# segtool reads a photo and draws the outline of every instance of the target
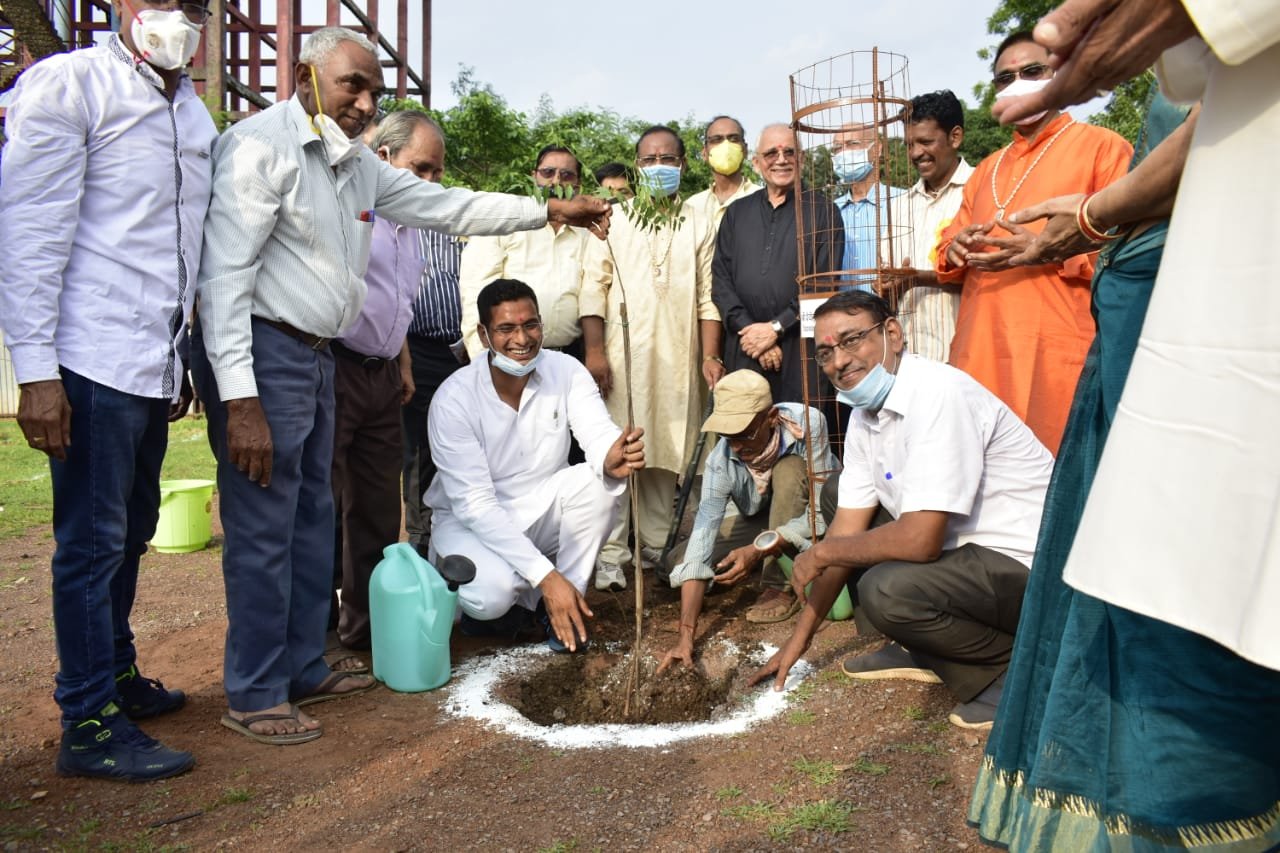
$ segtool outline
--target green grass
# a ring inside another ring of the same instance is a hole
[[[825,800],[798,806],[782,819],[770,825],[768,831],[769,837],[776,842],[788,839],[797,829],[825,831],[831,833],[843,833],[854,829],[850,817],[857,808],[848,802]]]
[[[776,805],[757,801],[749,804],[743,804],[723,809],[722,814],[726,816],[742,820],[758,821],[775,819],[782,814],[780,807]]]
[[[890,770],[890,766],[886,764],[874,762],[864,757],[860,757],[851,767],[854,771],[868,775],[875,776],[882,776],[887,774]]]
[[[906,752],[912,754],[939,755],[943,755],[943,750],[935,744],[927,744],[912,743],[908,744],[892,744],[887,748],[892,751]]]
[[[815,785],[824,786],[832,783],[839,777],[840,772],[831,761],[810,761],[803,756],[792,763],[792,768],[797,772],[805,776]]]
[[[816,714],[808,710],[797,710],[790,712],[787,716],[787,722],[793,725],[810,725],[816,721]]]
[[[24,535],[33,528],[46,528],[51,524],[52,512],[51,484],[47,457],[29,448],[16,421],[12,419],[0,419],[0,540]],[[214,479],[215,463],[207,442],[206,421],[202,418],[188,417],[170,426],[168,450],[162,470],[162,479]]]
[[[925,710],[918,706],[909,706],[903,710],[904,715],[907,719],[917,721],[925,719],[926,714]]]
[[[742,788],[734,786],[718,789],[715,793],[716,798],[721,800],[734,799],[743,795],[744,792]]]

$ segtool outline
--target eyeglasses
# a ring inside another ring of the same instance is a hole
[[[779,147],[758,153],[758,154],[767,164],[771,164],[782,158],[792,160],[796,158],[797,153],[795,148],[791,147]]]
[[[526,335],[534,335],[542,329],[543,325],[542,321],[529,321],[523,324],[505,324],[496,326],[492,328],[491,333],[505,337],[509,337],[515,334],[518,330],[522,330]]]
[[[203,26],[211,14],[203,3],[194,2],[176,3],[171,0],[140,0],[141,4],[148,8],[167,10],[180,9],[191,23]]]
[[[872,331],[884,325],[885,319],[862,331],[850,333],[841,338],[834,346],[819,346],[816,350],[814,356],[817,363],[824,366],[831,362],[837,348],[846,353],[851,354],[855,352]]]
[[[726,141],[740,145],[744,144],[744,138],[742,134],[734,133],[725,135],[713,135],[706,137],[705,143],[709,147],[713,147],[721,143]]]
[[[534,170],[536,175],[547,180],[555,179],[558,175],[560,182],[570,183],[577,182],[579,178],[579,174],[575,171],[567,169],[559,169],[551,167],[539,167]]]
[[[1033,80],[1040,80],[1050,72],[1050,68],[1046,65],[1041,63],[1031,63],[1019,69],[1010,69],[995,75],[994,80],[994,85],[997,90],[1004,89],[1018,79]]]
[[[681,160],[678,155],[668,154],[663,155],[651,155],[637,158],[638,165],[642,167],[650,167],[655,165],[674,166],[678,166]]]

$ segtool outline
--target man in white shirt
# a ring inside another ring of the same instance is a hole
[[[138,579],[139,560],[156,528],[160,501],[159,478],[168,438],[167,417],[181,417],[191,399],[181,352],[201,251],[201,230],[209,199],[214,125],[183,69],[197,48],[206,14],[200,5],[176,8],[117,3],[122,28],[101,45],[47,58],[22,74],[7,114],[7,140],[0,177],[0,314],[21,392],[17,419],[31,447],[50,455],[56,547],[52,562],[54,628],[60,664],[54,696],[61,709],[63,733],[56,767],[60,774],[143,781],[177,775],[194,765],[192,754],[166,748],[137,729],[135,721],[183,707],[185,695],[139,675],[129,618]]]
[[[582,595],[598,554],[620,508],[628,474],[644,467],[643,429],[624,432],[612,421],[590,373],[572,357],[542,348],[542,326],[535,293],[523,282],[501,278],[483,288],[477,298],[480,337],[488,352],[447,379],[434,398],[428,432],[437,473],[425,497],[433,511],[432,558],[463,553],[476,564],[476,578],[458,590],[466,631],[499,632],[536,609],[554,651],[574,651],[586,641],[585,619],[593,616]],[[582,447],[587,461],[573,466],[566,463],[571,433]]]
[[[544,347],[566,352],[581,360],[583,356],[579,315],[579,295],[582,283],[582,258],[590,236],[584,229],[548,223],[544,228],[501,236],[480,236],[470,239],[462,252],[459,283],[462,312],[462,332],[468,353],[474,359],[484,348],[477,334],[476,298],[482,288],[496,278],[509,278],[526,282],[537,294],[543,323]],[[539,151],[531,176],[538,188],[565,187],[560,193],[577,194],[581,185],[581,163],[568,148],[549,144]]]
[[[815,357],[837,390],[840,401],[854,408],[846,437],[844,467],[838,480],[838,503],[824,539],[795,559],[792,580],[798,593],[814,583],[798,625],[786,644],[751,680],[754,684],[774,674],[778,690],[846,583],[855,598],[860,632],[881,631],[891,642],[878,651],[844,661],[843,672],[858,680],[897,678],[946,684],[960,701],[949,717],[957,726],[990,729],[1012,648],[1053,461],[1048,451],[1006,405],[961,370],[906,353],[901,326],[881,297],[862,291],[848,291],[831,298],[815,312]]]
[[[330,476],[334,437],[333,357],[327,345],[359,315],[367,288],[364,280],[373,222],[382,216],[402,224],[454,233],[496,233],[542,227],[549,218],[606,231],[609,207],[600,199],[538,200],[441,187],[382,161],[358,139],[374,114],[383,79],[376,48],[362,35],[338,27],[318,29],[305,42],[294,70],[296,95],[237,124],[219,139],[199,284],[200,328],[192,340],[193,371],[202,399],[208,402],[210,441],[217,459],[225,542],[222,559],[229,615],[223,680],[230,706],[221,723],[252,740],[274,744],[300,743],[321,736],[320,724],[300,707],[373,688],[372,677],[331,671],[323,657],[333,554],[334,520]]]
[[[920,179],[903,194],[894,198],[892,222],[910,226],[910,233],[894,242],[894,264],[915,269],[915,276],[897,304],[909,351],[936,361],[947,362],[960,301],[960,287],[938,285],[936,271],[936,249],[940,236],[960,208],[965,184],[974,169],[958,153],[964,138],[964,107],[950,90],[944,90],[913,97],[907,128],[908,155]],[[890,254],[882,249],[882,259],[887,263]]]

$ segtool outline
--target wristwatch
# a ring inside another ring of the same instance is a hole
[[[770,325],[772,329],[777,335],[781,335],[783,331],[783,326],[777,319],[771,321]]]

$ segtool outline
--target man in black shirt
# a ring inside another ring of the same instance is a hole
[[[801,155],[793,129],[778,123],[763,129],[752,162],[764,182],[764,190],[741,199],[728,206],[719,230],[713,266],[713,298],[726,327],[724,357],[726,371],[751,368],[768,378],[774,402],[799,402],[803,401],[797,274],[798,262],[794,181]],[[803,191],[800,202],[806,205],[806,272],[835,270],[843,255],[843,226],[834,205],[820,193]]]

